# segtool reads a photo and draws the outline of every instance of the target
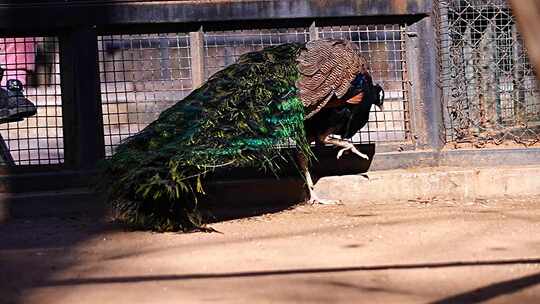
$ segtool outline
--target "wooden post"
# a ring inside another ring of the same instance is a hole
[[[69,30],[60,37],[62,100],[62,109],[64,136],[65,162],[68,167],[75,169],[90,169],[95,168],[96,163],[104,157],[104,143],[98,62],[97,35],[94,28],[80,28]]]
[[[310,26],[309,30],[310,36],[310,41],[319,39],[319,35],[317,26],[316,25],[315,21],[314,20]]]
[[[205,75],[204,52],[204,35],[202,27],[198,31],[194,32],[190,32],[190,45],[191,57],[192,79],[192,83],[193,89],[198,88],[205,80]]]
[[[437,151],[441,149],[444,144],[444,126],[441,99],[442,89],[437,85],[440,74],[440,70],[437,55],[437,50],[434,46],[438,42],[433,29],[433,17],[427,17],[407,27],[406,43],[406,52],[407,64],[406,69],[408,73],[408,79],[413,85],[410,86],[410,99],[409,112],[411,115],[411,130],[413,134],[416,148],[421,149],[430,149]]]

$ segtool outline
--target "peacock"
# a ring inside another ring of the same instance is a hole
[[[304,178],[310,194],[310,202],[329,203],[316,197],[307,165],[315,158],[310,145],[312,141],[341,147],[338,157],[347,150],[367,158],[345,139],[349,138],[364,125],[372,103],[381,106],[384,99],[381,87],[372,83],[366,60],[360,54],[357,46],[346,40],[315,40],[307,43],[287,43],[244,54],[236,62],[211,76],[205,83],[179,102],[162,112],[158,118],[138,133],[121,142],[112,156],[104,162],[102,183],[107,185],[107,198],[119,219],[135,227],[160,231],[178,231],[207,230],[200,212],[199,199],[205,195],[205,181],[216,171],[224,168],[253,167],[279,174],[284,164],[293,162]],[[293,145],[295,149],[279,149],[278,145]],[[340,135],[342,139],[334,138],[330,134]]]

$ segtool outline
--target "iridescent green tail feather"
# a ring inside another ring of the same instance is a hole
[[[162,231],[192,230],[204,226],[197,210],[198,198],[204,194],[205,177],[220,167],[254,167],[278,173],[281,161],[291,159],[290,150],[275,148],[278,144],[291,141],[308,156],[311,152],[304,131],[304,107],[297,94],[296,82],[299,76],[296,59],[303,44],[285,44],[242,55],[238,62],[213,75],[203,86],[193,92],[183,100],[161,113],[158,119],[120,145],[113,156],[106,163],[106,175],[113,186],[109,198],[121,219],[137,227]]]

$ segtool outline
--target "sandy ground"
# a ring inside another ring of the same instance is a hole
[[[0,226],[0,303],[131,303],[481,303],[540,303],[540,196],[516,199],[457,201],[432,200],[377,203],[361,203],[333,206],[299,206],[276,213],[218,223],[211,225],[222,233],[162,234],[143,232],[129,232],[110,222],[80,217],[15,220]]]

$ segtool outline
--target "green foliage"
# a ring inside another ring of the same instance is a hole
[[[278,174],[281,162],[289,160],[293,157],[287,150],[276,149],[275,145],[290,139],[307,155],[312,156],[304,131],[303,122],[304,108],[297,95],[296,81],[299,75],[296,65],[296,58],[303,44],[285,44],[242,55],[237,62],[212,76],[204,85],[176,104],[161,113],[158,119],[120,145],[115,153],[105,166],[106,182],[111,185],[109,196],[119,218],[136,227],[161,231],[182,231],[205,228],[199,213],[198,198],[204,194],[204,177],[221,167],[258,167]]]

